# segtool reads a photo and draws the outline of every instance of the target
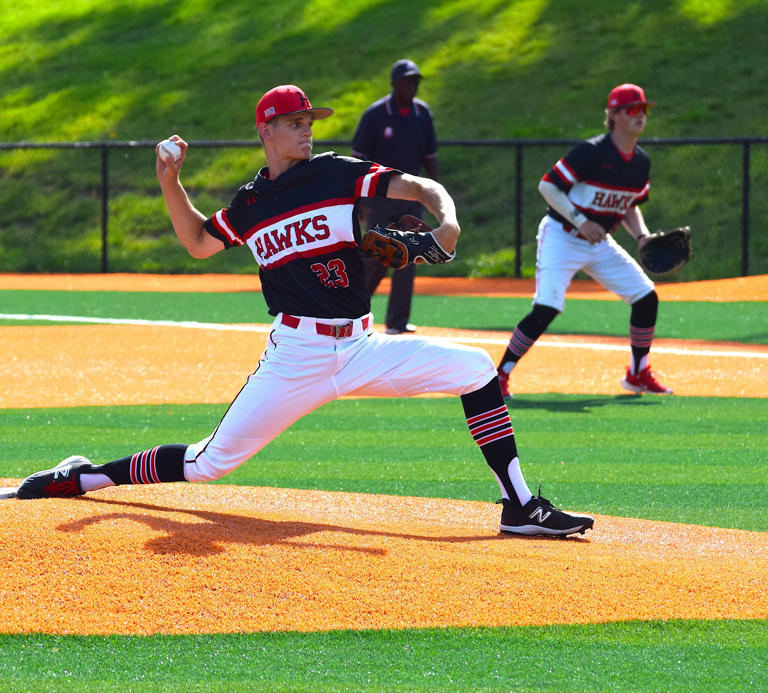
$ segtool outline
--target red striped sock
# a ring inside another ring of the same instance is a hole
[[[148,484],[181,481],[185,480],[183,471],[184,467],[184,458],[187,446],[179,444],[171,444],[158,446],[105,464],[93,467],[89,472],[104,474],[111,479],[114,484]]]
[[[520,502],[521,506],[532,497],[520,470],[514,433],[508,410],[502,399],[497,379],[495,376],[486,386],[473,392],[462,395],[461,399],[470,433],[482,452],[500,487],[503,497]]]
[[[160,483],[161,481],[158,475],[157,468],[157,457],[158,447],[135,454],[131,457],[130,468],[130,478],[132,484],[141,484]]]

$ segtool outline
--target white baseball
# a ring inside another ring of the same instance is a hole
[[[161,158],[167,163],[173,163],[179,160],[182,152],[181,147],[174,141],[167,139],[160,143],[158,151]]]

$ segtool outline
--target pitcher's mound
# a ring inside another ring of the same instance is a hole
[[[490,503],[300,490],[212,485],[173,484],[150,487],[121,487],[102,490],[77,499],[0,502],[0,542],[4,559],[0,631],[93,634],[195,633],[581,623],[631,619],[714,618],[768,618],[768,534],[600,516],[585,537],[561,539],[507,537],[497,533],[500,507]]]

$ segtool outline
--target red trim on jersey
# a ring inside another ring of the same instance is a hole
[[[568,189],[572,187],[574,183],[563,176],[561,172],[554,168],[553,170],[559,182]],[[558,182],[554,180],[550,177],[548,172],[543,178],[549,182],[558,186]]]
[[[634,204],[638,204],[645,201],[648,197],[650,189],[650,184],[651,183],[647,182],[635,200]]]
[[[382,173],[391,171],[394,169],[374,163],[366,174],[358,178],[355,187],[355,198],[370,197],[375,197],[379,179]]]
[[[611,138],[611,142],[619,155],[625,162],[629,162],[633,157],[635,153],[634,147],[631,153],[627,154],[617,147],[615,141],[614,143],[613,138]]]
[[[614,217],[616,224],[620,223],[623,219],[626,213],[617,212],[616,210],[602,211],[590,208],[581,208],[582,213],[590,215],[594,217]]]
[[[553,166],[553,169],[557,174],[569,187],[579,181],[578,175],[575,172],[567,163],[563,157]],[[560,169],[560,167],[572,178],[570,180]]]
[[[351,205],[355,202],[355,198],[335,198],[295,208],[289,212],[272,217],[261,222],[256,226],[249,228],[242,236],[242,242],[246,241],[253,235],[269,226],[274,226],[287,219],[309,213],[321,209],[338,206]]]
[[[298,251],[285,256],[274,262],[259,265],[262,270],[271,270],[290,262],[298,257],[309,258],[332,253],[344,248],[356,248],[359,246],[354,242],[339,242],[332,245],[326,246],[312,250],[306,251]]]
[[[232,227],[227,217],[226,209],[221,209],[211,217],[211,220],[216,229],[232,243],[236,245],[242,245],[243,242]]]
[[[648,182],[640,189],[623,186],[612,185],[607,183],[594,181],[587,179],[579,181],[580,182],[598,188],[602,188],[611,190],[615,190],[627,193],[641,194],[648,191],[650,185]]]

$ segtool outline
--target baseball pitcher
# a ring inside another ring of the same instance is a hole
[[[17,488],[18,499],[81,495],[110,485],[208,481],[221,478],[252,457],[300,417],[341,396],[399,397],[438,392],[460,396],[469,430],[498,481],[502,497],[501,530],[508,533],[568,535],[592,528],[592,517],[565,513],[529,490],[522,473],[510,418],[501,394],[493,363],[484,350],[417,337],[405,338],[375,333],[360,251],[361,235],[355,206],[365,198],[391,198],[416,201],[424,205],[440,223],[433,231],[399,231],[390,239],[382,228],[369,250],[385,259],[405,254],[405,262],[444,262],[452,259],[460,230],[453,201],[440,183],[375,163],[329,153],[312,156],[313,121],[331,116],[332,108],[312,106],[302,88],[285,84],[267,91],[256,106],[257,129],[265,150],[267,166],[237,191],[230,204],[206,218],[190,201],[179,177],[190,148],[178,135],[171,138],[181,151],[177,159],[174,147],[158,147],[156,173],[176,236],[193,257],[203,259],[228,249],[246,246],[258,263],[264,299],[273,322],[267,345],[256,367],[211,434],[196,443],[161,445],[98,466],[81,456],[70,457],[52,469],[31,475]]]

